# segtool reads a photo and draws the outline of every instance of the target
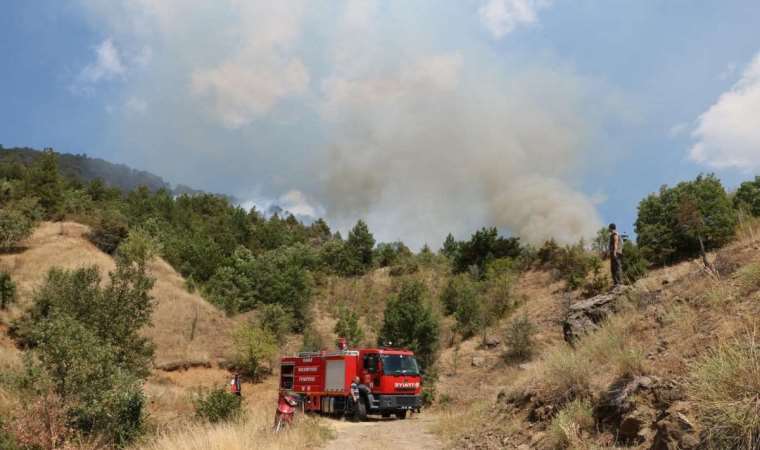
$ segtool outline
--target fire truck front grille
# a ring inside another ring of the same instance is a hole
[[[379,397],[379,407],[382,409],[413,409],[421,407],[421,397],[413,395],[383,395]]]

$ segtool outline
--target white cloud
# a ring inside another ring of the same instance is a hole
[[[534,24],[538,19],[538,11],[551,5],[551,0],[486,0],[484,4],[479,8],[478,12],[480,20],[484,27],[490,32],[493,37],[497,39],[501,38],[515,30],[518,26]]]
[[[733,168],[745,171],[752,171],[760,169],[760,127],[757,122],[760,115],[760,53],[758,53],[743,73],[741,79],[728,91],[722,94],[716,102],[698,118],[696,127],[691,135],[696,141],[689,152],[690,159],[698,163],[717,169]]]
[[[321,207],[313,206],[312,202],[304,192],[297,190],[291,190],[280,197],[279,202],[281,207],[287,211],[297,216],[307,216],[317,218],[322,212]]]
[[[119,77],[123,77],[127,71],[126,67],[123,63],[120,54],[110,37],[98,45],[95,50],[96,56],[96,60],[83,68],[79,76],[79,81],[89,83],[96,83],[102,80],[110,80]]]

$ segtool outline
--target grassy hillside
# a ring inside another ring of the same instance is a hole
[[[600,329],[570,346],[563,340],[561,322],[568,304],[574,303],[544,272],[525,273],[516,289],[529,300],[513,314],[525,314],[538,325],[534,357],[521,363],[504,360],[507,344],[484,350],[471,340],[444,351],[441,357],[442,377],[438,387],[443,400],[438,405],[442,418],[438,430],[454,448],[586,449],[629,448],[729,448],[754,449],[760,446],[756,432],[760,410],[757,398],[760,386],[760,343],[757,336],[760,307],[760,255],[754,233],[746,233],[720,251],[707,255],[719,274],[706,273],[700,260],[688,261],[652,272],[620,297],[620,311],[605,321]]]

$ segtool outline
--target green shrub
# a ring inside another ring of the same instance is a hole
[[[277,343],[276,339],[269,331],[256,326],[248,325],[244,325],[237,329],[233,336],[234,342],[234,351],[232,363],[243,375],[248,377],[255,381],[260,381],[262,377],[271,372],[273,361],[277,353]]]
[[[113,254],[119,246],[119,244],[129,235],[128,221],[120,212],[112,210],[107,210],[102,215],[97,223],[92,229],[88,235],[89,240],[102,251],[109,254]]]
[[[345,338],[349,346],[354,347],[358,346],[364,337],[364,332],[358,321],[358,315],[354,312],[346,308],[342,308],[339,312],[338,320],[334,328],[334,332],[340,337]]]
[[[456,311],[453,313],[456,320],[456,329],[464,338],[468,338],[476,334],[486,325],[484,316],[487,312],[480,296],[475,287],[471,284],[465,284],[462,290],[458,293],[459,297]]]
[[[0,271],[0,311],[5,309],[16,300],[16,286],[8,273]]]
[[[525,314],[512,320],[507,327],[505,335],[505,339],[508,349],[506,355],[508,359],[517,360],[525,360],[531,358],[535,350],[535,346],[534,337],[537,331],[536,327]]]
[[[15,209],[3,208],[0,211],[0,250],[6,250],[11,249],[16,246],[19,242],[30,236],[34,227],[34,221],[21,212]]]
[[[622,259],[623,263],[623,279],[627,284],[631,284],[640,279],[646,276],[647,272],[648,272],[649,262],[645,259],[641,250],[637,245],[630,241],[626,241],[623,245],[623,255]]]
[[[583,244],[581,243],[575,245],[562,248],[558,251],[551,266],[556,270],[558,278],[565,281],[567,290],[575,290],[581,287],[585,282],[588,275],[598,258],[585,250]]]
[[[754,332],[718,346],[692,365],[689,381],[687,385],[689,396],[693,402],[701,424],[704,428],[703,436],[707,444],[706,448],[717,449],[760,449],[760,403],[757,398],[760,391],[760,342]]]
[[[608,290],[610,285],[610,280],[606,273],[602,273],[602,263],[600,259],[594,256],[590,259],[590,263],[592,275],[591,279],[588,279],[584,282],[582,295],[586,298],[589,298],[600,294]]]
[[[242,413],[242,407],[241,397],[226,391],[224,387],[211,390],[207,393],[201,393],[194,403],[196,415],[199,419],[214,423],[225,422],[238,419]]]

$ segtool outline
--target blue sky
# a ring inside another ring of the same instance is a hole
[[[252,203],[278,202],[300,213],[323,215],[342,230],[362,216],[381,240],[402,239],[417,247],[426,241],[436,246],[449,231],[462,238],[477,227],[491,224],[535,242],[552,235],[569,242],[612,220],[632,232],[638,201],[648,193],[703,172],[716,172],[729,188],[754,175],[760,166],[760,8],[755,1],[492,0],[410,1],[120,0],[6,1],[0,7],[0,55],[3,75],[0,81],[0,145],[50,147],[65,152],[83,153],[153,171],[172,182],[235,195]]]

